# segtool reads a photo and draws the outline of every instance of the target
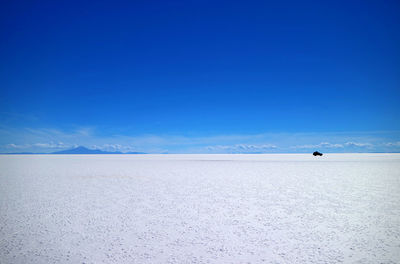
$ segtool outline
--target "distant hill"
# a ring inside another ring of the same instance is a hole
[[[59,151],[51,153],[52,154],[124,154],[121,152],[112,152],[104,151],[96,149],[89,149],[85,147],[81,146],[79,146],[79,147],[67,150]]]
[[[97,149],[91,149],[81,146],[75,148],[66,150],[58,151],[50,153],[41,153],[25,152],[5,153],[0,153],[0,155],[21,155],[28,154],[26,155],[46,154],[148,154],[144,152],[125,152],[125,153],[117,151],[115,152],[104,151]]]

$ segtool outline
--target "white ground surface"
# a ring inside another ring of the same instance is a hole
[[[32,155],[0,156],[0,263],[340,263],[400,263],[400,154],[327,154],[322,157],[283,154],[283,155]]]

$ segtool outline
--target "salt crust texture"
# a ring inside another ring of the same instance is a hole
[[[322,157],[300,154],[273,154],[267,155],[26,155],[0,156],[0,263],[293,263],[400,263],[400,154],[327,154]]]

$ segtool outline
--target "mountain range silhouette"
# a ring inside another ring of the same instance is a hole
[[[78,146],[78,147],[71,149],[59,151],[51,153],[52,154],[146,154],[142,152],[129,152],[123,153],[118,151],[112,152],[108,151],[104,151],[97,149],[90,149],[83,146]]]

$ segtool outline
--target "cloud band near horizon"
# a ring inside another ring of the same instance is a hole
[[[47,153],[79,146],[107,151],[130,152],[134,151],[150,153],[307,153],[314,150],[343,153],[348,152],[400,152],[400,131],[345,132],[323,132],[293,133],[274,133],[231,135],[203,135],[199,136],[179,135],[100,135],[96,129],[91,127],[81,127],[70,130],[50,129],[36,129],[28,128],[16,129],[1,127],[0,132],[0,153],[33,152]]]

